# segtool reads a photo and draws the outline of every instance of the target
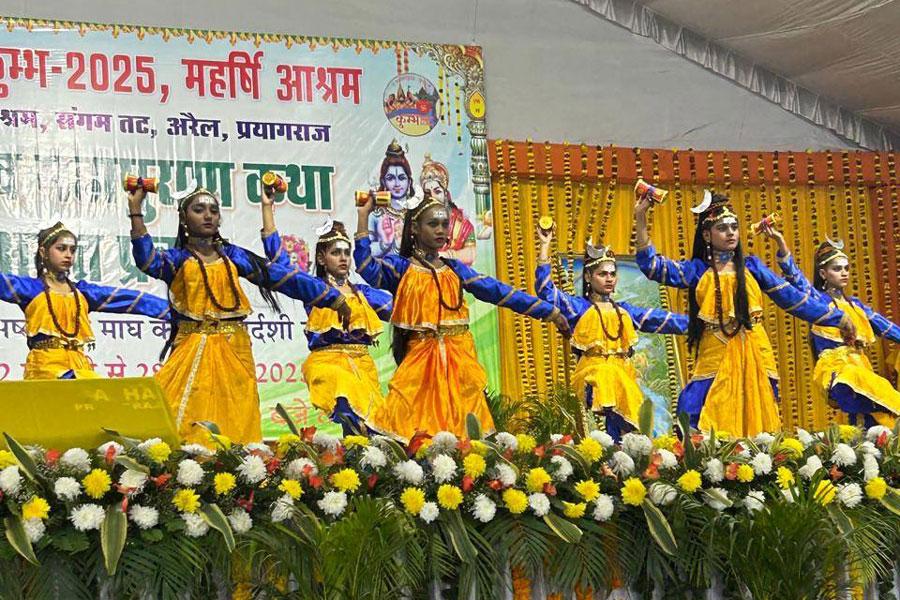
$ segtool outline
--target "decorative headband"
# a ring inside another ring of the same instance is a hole
[[[333,219],[328,218],[323,225],[316,230],[317,235],[319,236],[318,243],[329,243],[337,241],[343,241],[350,245],[351,241],[343,229],[335,229]]]
[[[842,251],[845,246],[842,239],[832,240],[826,236],[826,241],[820,244],[815,253],[815,260],[817,267],[822,267],[833,260],[840,258],[849,259],[848,255]]]
[[[186,189],[172,195],[172,199],[176,201],[179,211],[183,211],[191,199],[201,194],[211,196],[216,203],[218,203],[218,201],[213,193],[199,185],[196,179],[193,179]]]
[[[594,247],[591,238],[586,241],[585,250],[587,257],[584,264],[584,268],[591,268],[603,262],[612,262],[615,266],[616,262],[616,258],[614,253],[610,246]]]
[[[417,193],[407,200],[404,206],[404,208],[412,213],[412,218],[416,218],[427,209],[436,206],[444,207],[444,203],[440,200],[425,192],[421,197]]]
[[[720,196],[715,198],[709,190],[704,190],[704,194],[703,199],[699,205],[691,208],[691,211],[699,216],[707,215],[701,219],[701,225],[711,224],[722,220],[729,219],[738,220],[738,216],[732,209],[728,203],[727,198]]]
[[[46,247],[50,245],[53,241],[63,233],[67,233],[74,237],[74,234],[60,221],[53,225],[40,243],[41,246]]]

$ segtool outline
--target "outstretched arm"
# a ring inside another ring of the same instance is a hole
[[[662,309],[637,306],[623,302],[618,305],[628,312],[637,329],[643,333],[674,334],[682,335],[687,333],[689,317],[683,314],[670,312]]]
[[[76,285],[77,289],[86,297],[90,311],[124,314],[138,314],[157,319],[167,319],[169,315],[169,303],[166,299],[140,291],[128,288],[104,286],[83,281],[79,281]]]

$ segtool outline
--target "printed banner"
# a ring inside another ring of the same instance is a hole
[[[313,271],[316,230],[328,217],[345,222],[351,234],[356,228],[355,191],[377,189],[390,191],[392,204],[379,209],[369,224],[379,252],[392,252],[399,246],[400,202],[426,185],[448,195],[454,205],[450,246],[456,257],[493,276],[494,258],[486,149],[482,57],[479,47],[95,25],[6,19],[0,46],[0,272],[33,276],[36,232],[60,219],[79,236],[79,251],[71,277],[114,286],[127,286],[165,296],[166,286],[143,275],[133,264],[123,180],[125,173],[160,178],[160,193],[150,196],[145,212],[148,228],[160,246],[173,244],[179,222],[172,196],[195,181],[218,195],[223,211],[223,236],[260,254],[259,179],[269,169],[283,175],[289,187],[276,206],[276,222],[292,261]],[[271,314],[245,281],[256,311],[247,322],[253,341],[262,406],[264,434],[271,437],[284,429],[273,407],[280,401],[299,424],[325,425],[327,419],[309,406],[299,367],[308,352],[302,330],[307,316],[301,304],[282,296],[283,315]],[[107,377],[150,376],[159,368],[158,355],[169,332],[165,323],[94,312],[96,347],[88,353],[100,374]],[[18,306],[0,304],[0,379],[20,379],[27,350],[23,333],[24,317]],[[499,389],[496,315],[492,306],[472,301],[472,329],[493,389]],[[373,352],[384,385],[393,371],[388,331]],[[387,152],[394,139],[402,151]]]

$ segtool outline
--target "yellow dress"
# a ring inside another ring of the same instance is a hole
[[[731,339],[720,330],[716,313],[714,272],[707,270],[701,277],[696,289],[696,295],[699,306],[699,316],[707,325],[700,340],[692,381],[713,379],[700,414],[699,426],[702,431],[716,430],[738,436],[752,436],[762,432],[781,431],[781,418],[770,379],[778,379],[774,353],[762,324],[762,293],[756,280],[748,273],[746,279],[746,290],[753,327],[750,333],[743,329]],[[735,313],[733,297],[737,283],[735,272],[719,272],[723,318],[727,327],[733,322]]]
[[[261,426],[258,391],[250,337],[241,320],[251,313],[251,305],[240,286],[237,270],[233,263],[221,260],[205,264],[210,288],[222,305],[231,306],[235,301],[226,268],[230,269],[238,292],[238,306],[234,311],[222,313],[211,301],[204,287],[201,271],[196,259],[190,257],[180,268],[170,286],[170,296],[175,312],[196,321],[181,321],[171,354],[156,376],[166,395],[180,435],[188,442],[209,443],[209,437],[203,428],[192,425],[197,421],[211,421],[218,426],[222,434],[239,443],[255,442],[261,440]]]
[[[355,414],[364,420],[368,420],[374,408],[383,402],[377,368],[369,352],[368,343],[376,339],[383,331],[383,326],[377,314],[362,294],[344,294],[351,313],[349,332],[366,343],[328,343],[329,338],[349,338],[344,332],[338,313],[334,310],[315,307],[310,311],[306,329],[311,351],[302,366],[303,377],[309,389],[311,404],[329,414],[335,410],[335,398],[345,397]]]
[[[619,330],[619,319],[614,308],[610,305],[597,309],[596,304],[586,311],[577,322],[572,337],[572,345],[583,353],[573,374],[573,385],[582,401],[586,398],[586,386],[590,385],[592,389],[592,411],[601,412],[605,408],[611,408],[633,427],[637,428],[640,407],[643,400],[643,394],[637,382],[638,374],[630,359],[631,350],[638,340],[630,315],[620,307],[622,317],[621,334],[617,340],[609,339],[603,329],[615,335]]]
[[[93,371],[91,363],[83,352],[82,347],[93,342],[94,338],[88,313],[88,301],[79,290],[69,293],[49,292],[50,301],[62,329],[72,332],[75,328],[76,316],[76,307],[75,294],[79,294],[80,312],[80,324],[78,334],[75,338],[66,338],[56,327],[51,316],[46,297],[43,293],[36,295],[24,309],[26,334],[29,339],[37,335],[45,335],[52,338],[42,345],[59,347],[40,347],[30,350],[26,359],[24,374],[24,379],[56,379],[68,371],[72,370],[76,378],[95,378],[99,376]],[[66,346],[65,342],[70,339],[75,342]]]
[[[812,334],[821,338],[840,343],[840,346],[822,351],[817,359],[813,375],[815,385],[813,389],[814,399],[821,403],[829,403],[831,387],[844,384],[856,393],[866,398],[892,415],[881,412],[873,412],[871,416],[882,425],[893,427],[895,420],[894,415],[900,414],[900,393],[892,386],[888,380],[876,374],[867,356],[862,350],[845,345],[838,328],[815,325],[812,329]],[[833,301],[850,319],[856,327],[857,339],[864,347],[876,342],[877,338],[867,317],[861,309],[842,298],[838,298]]]
[[[486,373],[478,362],[473,337],[468,330],[469,314],[465,301],[458,310],[448,310],[440,305],[437,287],[429,270],[412,262],[402,277],[396,290],[391,322],[395,326],[411,332],[406,355],[389,383],[389,392],[385,402],[372,413],[371,422],[376,430],[407,441],[419,430],[430,434],[445,430],[460,436],[466,436],[466,415],[472,412],[487,432],[493,430],[493,422],[484,393],[487,382]],[[454,307],[460,296],[461,280],[448,266],[437,268],[438,285],[445,303]]]

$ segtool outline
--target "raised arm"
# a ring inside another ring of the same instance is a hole
[[[79,281],[76,285],[77,289],[87,298],[89,311],[125,314],[137,314],[157,319],[169,319],[169,303],[166,299],[140,291],[127,288],[104,286],[83,281]]]
[[[556,287],[552,279],[550,260],[550,247],[556,228],[554,224],[550,231],[542,230],[538,225],[537,230],[537,237],[539,241],[539,260],[535,272],[534,286],[538,297],[556,307],[572,326],[590,306],[590,302],[585,298],[567,294]]]
[[[619,306],[628,312],[636,328],[642,332],[649,333],[682,335],[687,333],[689,317],[683,314],[670,312],[662,309],[637,306],[622,301]]]
[[[675,261],[657,253],[650,240],[647,219],[647,214],[652,202],[647,194],[637,197],[635,204],[636,254],[636,263],[645,276],[652,280],[671,287],[686,288],[696,284],[705,269],[705,265],[699,261]]]
[[[395,293],[400,280],[409,264],[408,259],[395,255],[386,255],[378,259],[372,254],[371,247],[372,241],[369,235],[368,226],[368,219],[373,207],[373,202],[370,198],[366,205],[358,208],[358,218],[354,249],[354,260],[357,272],[371,285],[380,289]]]

